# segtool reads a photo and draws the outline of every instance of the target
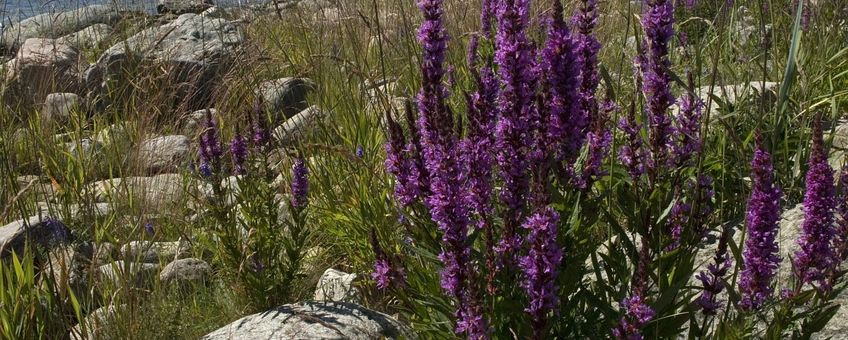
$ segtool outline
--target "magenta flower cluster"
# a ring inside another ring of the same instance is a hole
[[[751,166],[752,193],[748,202],[746,218],[746,226],[747,234],[743,254],[743,266],[739,280],[739,289],[741,293],[740,307],[749,311],[758,309],[773,293],[772,283],[781,259],[778,254],[779,249],[776,238],[778,233],[778,223],[780,216],[780,201],[782,197],[782,191],[776,186],[770,154],[764,149],[758,137],[755,151]]]
[[[825,291],[830,290],[830,273],[838,262],[835,250],[832,245],[835,233],[833,216],[836,206],[835,188],[833,182],[834,172],[828,163],[821,130],[821,123],[820,118],[815,121],[813,130],[811,154],[808,162],[809,166],[806,176],[806,191],[803,203],[804,219],[798,244],[800,248],[794,255],[793,270],[799,285],[808,283],[814,285],[818,289]]]

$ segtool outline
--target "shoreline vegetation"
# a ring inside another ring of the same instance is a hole
[[[848,326],[845,262],[848,257],[848,11],[836,1],[705,0],[278,0],[238,5],[201,0],[158,0],[141,10],[107,4],[70,5],[12,23],[8,14],[0,38],[0,339],[412,339],[492,339],[842,338]]]

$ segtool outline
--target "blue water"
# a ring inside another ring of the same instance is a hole
[[[155,12],[157,0],[0,0],[0,15],[4,27],[12,23],[19,21],[25,18],[44,13],[52,13],[95,4],[112,4],[121,9],[130,9],[147,11],[151,13]],[[264,1],[256,0],[219,0],[214,3],[224,6],[235,6],[260,3]]]

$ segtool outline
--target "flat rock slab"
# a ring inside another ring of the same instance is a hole
[[[284,147],[290,147],[300,143],[306,143],[316,137],[323,127],[323,124],[327,124],[330,118],[330,114],[322,110],[315,105],[306,109],[294,116],[288,119],[281,125],[274,129],[272,136]]]
[[[385,314],[364,308],[355,304],[338,302],[317,302],[312,301],[286,305],[263,313],[255,314],[242,318],[201,338],[207,340],[245,340],[276,339],[349,339],[353,340],[388,339],[416,339],[414,333],[398,321]]]

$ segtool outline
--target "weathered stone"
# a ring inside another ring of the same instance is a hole
[[[274,123],[280,122],[287,118],[291,117],[300,112],[308,107],[306,101],[307,97],[316,87],[315,83],[306,78],[282,78],[266,81],[260,84],[256,90],[256,94],[261,97],[266,109],[272,114]]]
[[[49,264],[46,268],[47,277],[51,278],[58,287],[68,287],[74,294],[77,298],[84,297],[88,290],[89,285],[88,276],[89,271],[92,265],[93,252],[93,248],[91,244],[87,242],[55,248],[48,254],[49,260]],[[63,289],[58,292],[63,301],[69,299],[68,290]]]
[[[417,339],[415,335],[409,328],[387,315],[351,303],[329,302],[303,302],[295,304],[284,305],[275,309],[245,317],[202,337],[206,340],[290,339],[347,339],[351,340],[380,339]]]
[[[93,5],[58,13],[45,13],[31,17],[13,25],[2,31],[2,39],[0,39],[0,48],[7,50],[13,50],[19,46],[21,42],[31,38],[58,38],[81,30],[95,24],[110,24],[115,22],[121,17],[115,7],[104,5]]]
[[[97,268],[96,279],[98,292],[102,293],[111,289],[143,289],[151,287],[160,267],[158,264],[150,263],[141,263],[125,261],[116,261],[112,263],[103,265]]]
[[[36,38],[31,38],[24,42],[11,64],[6,76],[9,84],[5,90],[7,105],[23,105],[29,107],[42,102],[48,93],[59,92],[77,92],[79,87],[78,50],[69,44],[60,40]]]
[[[55,93],[47,95],[42,110],[42,123],[48,126],[55,124],[64,124],[68,122],[71,116],[71,113],[79,108],[80,99],[79,96],[73,93]]]
[[[67,43],[76,48],[81,49],[87,49],[96,47],[103,42],[109,37],[113,30],[111,26],[106,24],[94,24],[74,33],[68,34],[58,39],[61,41]]]
[[[142,142],[140,148],[137,160],[141,169],[147,174],[172,173],[181,171],[185,166],[189,159],[190,141],[188,137],[180,135],[170,135],[152,138]]]
[[[188,13],[199,13],[203,12],[214,5],[211,0],[159,0],[159,4],[157,6],[157,13],[170,13],[178,15]]]
[[[230,17],[230,15],[228,11],[224,8],[216,6],[212,6],[201,13],[203,16],[211,18],[223,18],[225,19]]]
[[[116,178],[90,183],[88,188],[94,193],[96,202],[106,202],[125,201],[132,198],[136,204],[165,212],[170,212],[181,207],[186,199],[186,193],[184,189],[182,176],[178,174],[163,174],[150,177],[138,177]]]
[[[330,268],[326,270],[319,280],[315,290],[313,299],[317,301],[333,301],[359,303],[361,299],[361,295],[358,289],[354,286],[354,282],[357,278],[357,274],[350,274]]]
[[[69,334],[70,340],[96,340],[103,339],[108,337],[105,331],[112,324],[116,321],[116,315],[122,312],[126,309],[126,305],[118,305],[117,307],[113,305],[109,305],[95,310],[85,317],[81,323],[73,327]]]
[[[70,231],[65,227],[59,223],[48,223],[47,219],[43,219],[38,216],[33,216],[28,218],[15,221],[4,226],[0,227],[0,258],[6,258],[14,251],[18,256],[22,256],[26,242],[28,242],[33,245],[48,247],[70,238]]]
[[[296,115],[288,119],[281,125],[274,129],[273,133],[273,137],[279,142],[281,146],[287,147],[292,146],[298,143],[306,143],[316,136],[322,129],[324,124],[328,121],[330,114],[320,109],[316,106],[312,106],[302,111]]]
[[[183,285],[202,284],[208,282],[212,274],[212,269],[210,265],[204,261],[196,258],[177,259],[170,263],[164,268],[160,274],[160,281],[167,284]]]
[[[207,109],[215,122],[220,117],[216,109],[212,108],[205,109],[197,110],[184,116],[181,120],[181,130],[183,134],[188,136],[193,139],[199,140],[199,136],[205,129],[206,113]]]
[[[124,259],[130,261],[137,261],[147,263],[159,263],[160,261],[169,262],[185,257],[189,255],[189,250],[188,246],[178,241],[168,242],[132,241],[121,247],[121,253]]]
[[[163,100],[170,105],[184,104],[190,109],[199,109],[207,106],[214,88],[219,82],[220,77],[230,66],[244,40],[244,36],[237,26],[224,19],[206,17],[201,15],[189,13],[181,15],[172,22],[144,30],[123,41],[112,46],[101,55],[96,63],[85,72],[85,81],[89,90],[107,95],[103,90],[104,81],[121,74],[132,65],[142,63],[140,72],[144,72],[171,89],[171,97]]]

